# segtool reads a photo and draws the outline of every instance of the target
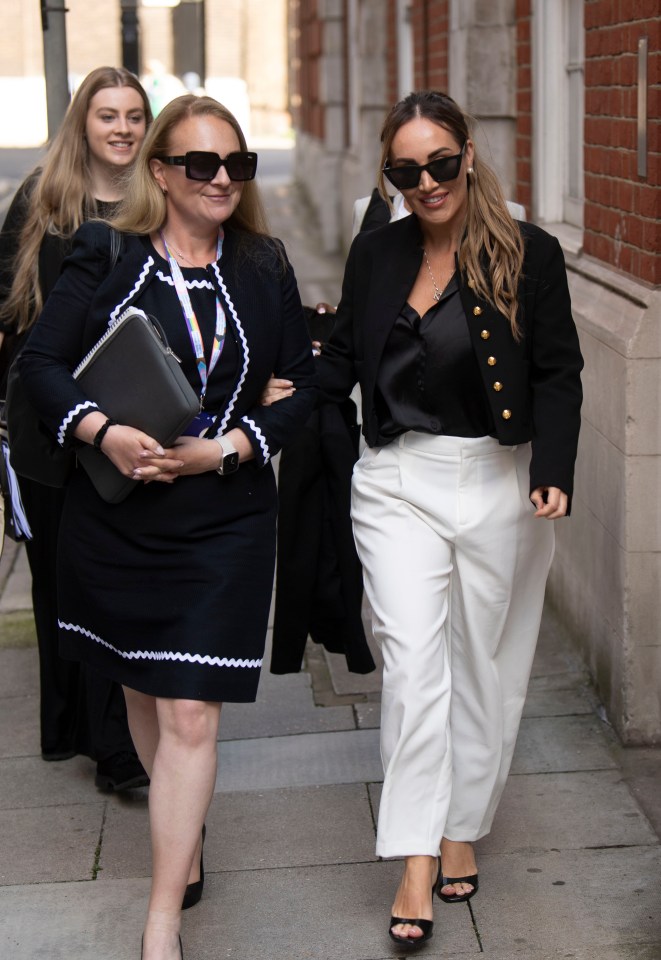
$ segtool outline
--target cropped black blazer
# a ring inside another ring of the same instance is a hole
[[[258,237],[256,254],[250,258],[238,248],[236,233],[226,227],[222,255],[208,273],[225,310],[229,330],[233,330],[238,349],[238,360],[225,408],[218,412],[218,434],[239,426],[251,441],[257,465],[264,465],[307,419],[316,401],[318,389],[304,315],[293,271],[286,261],[284,267],[275,250],[279,241]],[[114,269],[111,260],[110,229],[103,221],[85,223],[75,234],[72,253],[65,261],[62,272],[19,358],[21,377],[40,417],[64,447],[73,443],[76,424],[96,406],[71,376],[72,370],[126,308],[139,299],[146,286],[153,281],[159,266],[139,236],[125,235],[122,250]],[[270,406],[261,406],[259,400],[264,387],[272,373],[292,380],[297,388],[293,396]]]
[[[460,293],[475,354],[495,426],[495,436],[502,445],[515,445],[531,441],[530,490],[540,486],[557,486],[571,497],[579,431],[582,394],[580,375],[583,363],[572,313],[563,254],[557,240],[537,226],[519,222],[524,241],[525,256],[518,294],[518,321],[523,335],[519,342],[514,339],[508,319],[487,302],[479,299],[461,276]],[[363,410],[363,432],[368,445],[375,446],[379,427],[374,399],[379,366],[386,341],[416,279],[423,257],[423,236],[416,216],[412,215],[355,238],[348,257],[333,335],[316,363],[324,398],[338,400],[348,395],[357,381],[361,386]]]

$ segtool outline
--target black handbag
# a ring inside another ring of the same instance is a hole
[[[179,361],[170,348],[160,324],[140,310],[130,306],[108,330],[72,373],[86,393],[109,418],[143,431],[167,448],[177,439],[199,410],[199,399],[183,373]],[[90,445],[85,445],[77,451],[78,458],[101,497],[109,503],[118,503],[125,499],[139,482],[123,475],[103,453]]]

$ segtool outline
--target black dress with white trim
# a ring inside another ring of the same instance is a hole
[[[270,457],[277,451],[281,436],[290,436],[309,414],[316,396],[314,370],[303,316],[291,269],[277,268],[270,241],[254,269],[224,254],[218,264],[182,270],[209,354],[215,326],[215,296],[220,290],[228,322],[223,353],[209,379],[205,408],[218,418],[211,432],[241,427],[251,439],[257,455],[229,477],[221,477],[214,471],[178,479],[172,484],[140,484],[123,503],[109,505],[99,498],[83,470],[75,471],[67,493],[60,532],[58,596],[61,650],[65,656],[84,661],[126,686],[156,696],[223,701],[253,701],[256,695],[265,642],[274,570],[277,497]],[[189,381],[199,393],[200,381],[189,336],[167,264],[145,238],[128,238],[133,280],[123,297],[120,277],[114,303],[128,302],[158,317]],[[68,443],[79,413],[60,414],[72,397],[61,359],[66,337],[58,339],[48,307],[37,325],[22,364],[35,397]],[[272,369],[297,382],[297,404],[265,418],[258,397]],[[81,279],[81,266],[98,256],[99,235],[84,238],[88,248],[64,272],[59,292],[73,307],[71,295]],[[61,403],[46,404],[45,387],[36,385],[38,371],[51,382],[52,398],[63,392]],[[78,333],[83,345],[97,312],[94,299]],[[104,301],[101,288],[95,300]]]

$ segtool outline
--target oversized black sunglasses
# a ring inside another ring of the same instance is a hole
[[[258,156],[255,152],[242,151],[229,153],[225,158],[221,158],[217,153],[204,151],[189,151],[185,155],[177,156],[156,156],[155,158],[165,163],[185,167],[185,174],[187,178],[199,181],[212,181],[220,169],[223,165],[231,181],[245,181],[253,179],[256,173]]]
[[[444,156],[431,161],[424,165],[408,164],[397,166],[386,165],[383,169],[383,173],[397,190],[416,188],[419,184],[423,171],[426,171],[435,182],[439,183],[454,179],[458,176],[466,146],[464,142],[460,153],[452,156]]]

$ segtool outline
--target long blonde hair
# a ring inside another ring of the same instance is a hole
[[[0,318],[14,322],[19,333],[29,328],[37,319],[43,306],[39,275],[39,253],[44,236],[49,235],[67,238],[73,235],[83,221],[97,215],[97,204],[93,194],[85,133],[88,112],[92,98],[102,89],[117,87],[131,87],[139,93],[143,101],[147,126],[151,123],[152,116],[148,97],[136,76],[124,68],[99,67],[86,76],[72,99],[57,134],[51,143],[42,167],[35,170],[27,184],[32,187],[28,201],[28,215],[21,232],[13,265],[14,277],[10,291],[0,310]]]
[[[234,115],[224,106],[210,97],[188,94],[178,97],[167,104],[159,114],[146,137],[137,160],[127,180],[124,198],[111,222],[112,226],[119,231],[138,234],[149,234],[160,229],[166,220],[166,200],[150,168],[150,161],[157,156],[168,154],[173,130],[183,121],[191,117],[212,116],[229,124],[237,135],[241,151],[248,150],[245,137]],[[244,234],[255,236],[269,236],[267,220],[256,182],[245,180],[239,203],[226,223]]]
[[[517,290],[523,263],[523,242],[519,228],[511,216],[495,173],[487,163],[479,158],[475,148],[472,173],[468,173],[468,195],[466,221],[458,253],[460,268],[479,297],[487,301],[508,318],[514,338],[520,340],[520,329],[517,320]],[[378,184],[381,195],[390,203],[382,167],[389,161],[393,139],[399,129],[414,118],[421,117],[440,125],[451,133],[461,148],[470,137],[469,120],[452,98],[438,91],[421,91],[412,93],[394,106],[385,119],[381,134],[382,150]]]

